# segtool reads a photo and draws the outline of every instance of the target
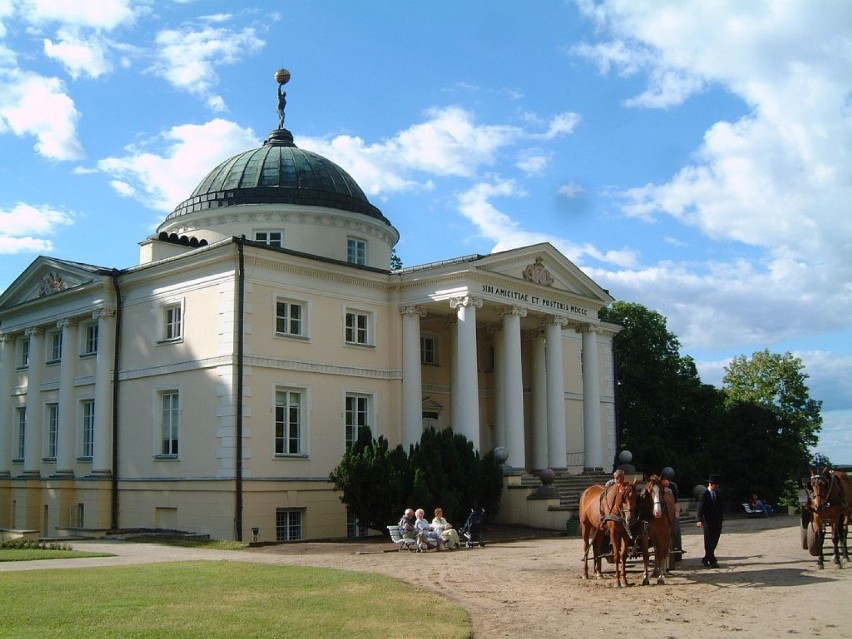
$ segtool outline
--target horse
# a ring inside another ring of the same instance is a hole
[[[626,562],[629,551],[630,530],[634,524],[636,508],[636,487],[638,480],[622,485],[594,485],[587,488],[580,497],[579,507],[584,549],[584,569],[583,578],[588,580],[588,561],[590,547],[593,551],[593,570],[597,578],[602,578],[601,559],[601,550],[605,530],[609,532],[614,557],[617,586],[628,585],[626,567]]]
[[[833,563],[838,567],[842,567],[841,558],[841,548],[844,557],[848,562],[849,556],[846,541],[846,527],[852,514],[852,480],[843,472],[824,468],[819,472],[811,468],[810,486],[812,493],[811,511],[812,515],[812,524],[816,533],[816,544],[819,551],[818,560],[818,568],[824,568],[824,560],[823,547],[826,525],[830,526],[833,546]]]
[[[657,585],[664,585],[669,565],[669,553],[674,519],[677,515],[673,496],[665,493],[661,484],[661,477],[652,474],[640,494],[637,503],[637,539],[641,546],[643,555],[644,567],[642,585],[649,585],[650,581],[649,560],[649,548],[652,544],[654,548],[655,575],[657,573]]]

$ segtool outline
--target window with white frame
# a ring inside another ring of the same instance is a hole
[[[25,444],[26,422],[26,406],[16,407],[17,437],[15,444],[15,461],[23,461],[25,457]]]
[[[369,528],[366,526],[361,524],[352,512],[347,511],[347,538],[352,539],[363,538],[369,536]]]
[[[289,541],[302,539],[302,511],[298,510],[276,509],[276,541]]]
[[[438,353],[438,341],[437,337],[432,335],[422,334],[420,338],[420,344],[421,364],[437,365],[439,364]]]
[[[371,396],[363,394],[347,393],[345,397],[345,444],[347,449],[356,443],[361,430],[370,427],[371,403]]]
[[[347,310],[345,314],[345,342],[349,344],[367,345],[371,344],[372,337],[371,322],[371,315],[364,312],[352,310]]]
[[[45,458],[55,460],[57,455],[59,415],[59,408],[57,403],[48,403],[46,406],[46,437]]]
[[[350,237],[351,238],[347,238],[347,262],[351,264],[366,265],[367,261],[367,242],[362,239]]]
[[[179,393],[176,389],[160,392],[161,416],[161,442],[160,455],[164,456],[175,457],[178,455],[179,447],[179,434],[180,408]]]
[[[61,360],[62,354],[62,330],[53,330],[48,335],[48,341],[49,355],[48,362],[57,362]]]
[[[93,399],[81,400],[81,424],[80,453],[80,457],[84,459],[90,459],[93,457],[94,447],[95,423],[95,403]]]
[[[90,322],[84,325],[82,333],[83,336],[82,355],[93,355],[97,353],[98,349],[98,326],[97,322]]]
[[[162,340],[169,341],[179,340],[182,336],[182,304],[178,303],[170,304],[163,307],[163,329]]]
[[[255,241],[270,246],[279,247],[283,248],[284,244],[284,232],[280,230],[264,230],[262,231],[255,231]]]
[[[276,325],[275,332],[280,335],[306,337],[305,312],[305,305],[301,302],[284,299],[276,299],[276,315],[275,319]]]
[[[29,337],[25,337],[20,341],[19,364],[19,368],[24,368],[28,367],[29,363],[30,339]]]
[[[302,409],[303,391],[291,389],[277,389],[275,403],[275,434],[274,449],[276,455],[302,455],[303,422],[304,414]]]

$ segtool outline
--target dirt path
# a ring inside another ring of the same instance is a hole
[[[508,637],[551,638],[595,637],[662,638],[780,637],[784,636],[852,638],[852,563],[840,570],[832,565],[818,571],[815,560],[801,546],[797,517],[780,516],[770,519],[738,519],[726,521],[717,553],[720,569],[701,567],[702,539],[695,527],[684,527],[685,558],[664,586],[640,586],[639,563],[630,569],[631,588],[615,589],[611,565],[605,564],[605,579],[582,581],[581,539],[548,536],[510,542],[494,538],[485,548],[437,553],[386,552],[389,542],[345,543],[309,543],[260,547],[238,552],[179,548],[149,544],[88,542],[73,544],[82,549],[100,549],[116,553],[117,557],[43,562],[7,562],[0,570],[16,570],[200,559],[222,559],[328,567],[375,572],[395,577],[421,587],[439,591],[468,610],[476,639]]]
[[[831,565],[819,571],[815,560],[801,546],[797,517],[781,517],[769,519],[737,519],[726,522],[717,553],[721,566],[716,570],[700,566],[703,547],[699,530],[685,527],[683,537],[686,556],[664,586],[640,586],[639,563],[632,566],[630,577],[633,586],[616,590],[611,565],[605,566],[605,579],[584,581],[581,577],[582,540],[564,537],[489,544],[485,549],[427,554],[394,553],[372,554],[294,554],[292,549],[276,547],[260,550],[265,554],[288,554],[292,562],[378,572],[395,576],[422,587],[439,590],[469,610],[476,638],[521,637],[542,638],[597,637],[664,638],[775,637],[786,636],[852,638],[852,564],[840,570]]]

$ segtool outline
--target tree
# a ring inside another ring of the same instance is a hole
[[[701,383],[695,364],[691,357],[680,356],[680,341],[668,330],[665,317],[639,304],[623,302],[616,302],[601,312],[601,319],[622,325],[623,329],[614,339],[617,425],[620,448],[630,450],[634,456],[634,462],[641,471],[658,473],[665,466],[675,467],[680,481],[702,481],[706,467],[701,468],[708,453],[705,434],[708,422],[714,422],[721,407],[721,398],[712,386]]]
[[[466,438],[448,429],[442,430],[426,429],[417,444],[411,446],[407,456],[401,445],[391,450],[383,437],[373,441],[368,429],[363,429],[356,444],[348,450],[330,476],[336,490],[342,491],[341,500],[362,525],[385,532],[388,524],[396,522],[406,507],[422,507],[429,512],[439,505],[443,508],[449,521],[461,526],[473,504],[481,506],[492,516],[498,512],[502,488],[502,469],[492,454],[480,455]]]
[[[403,268],[403,263],[401,259],[397,253],[395,248],[392,248],[391,253],[389,265],[391,270],[397,270]]]
[[[775,419],[770,441],[752,450],[760,453],[754,457],[771,458],[785,476],[795,484],[798,477],[806,475],[808,466],[812,461],[809,449],[817,443],[822,424],[821,409],[822,402],[811,398],[806,382],[807,378],[802,361],[788,352],[783,355],[775,354],[765,350],[753,354],[750,360],[744,356],[735,357],[726,369],[723,381],[726,406],[730,408],[740,405],[747,404],[758,407],[773,414]]]

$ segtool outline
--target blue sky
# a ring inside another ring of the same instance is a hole
[[[852,463],[852,27],[852,3],[805,0],[687,2],[470,0],[457,3],[306,1],[0,0],[0,291],[40,254],[122,269],[138,262],[138,245],[220,160],[258,145],[277,124],[274,70],[290,69],[286,123],[298,146],[321,153],[346,168],[402,234],[397,251],[406,266],[549,240],[617,299],[639,303],[662,313],[707,382],[719,385],[730,358],[763,350],[791,352],[804,362],[812,397],[823,401],[824,426],[818,449],[837,463]]]

